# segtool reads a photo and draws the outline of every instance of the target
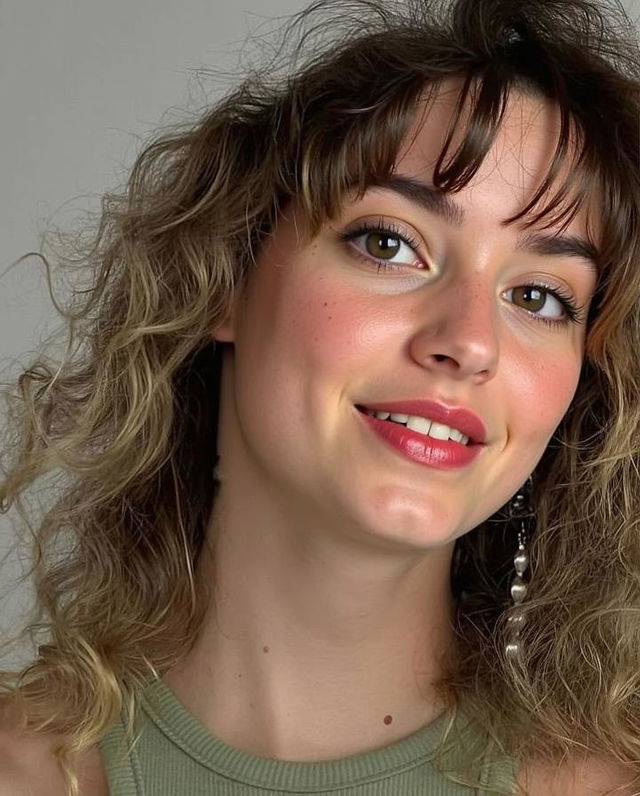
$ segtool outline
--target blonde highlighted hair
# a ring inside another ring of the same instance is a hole
[[[196,588],[194,574],[216,492],[216,438],[221,351],[210,332],[222,321],[282,208],[295,197],[302,202],[312,235],[338,211],[347,193],[389,178],[416,111],[448,77],[461,78],[459,108],[469,108],[462,145],[454,151],[446,140],[432,182],[447,193],[467,185],[493,143],[510,91],[532,91],[559,104],[563,121],[556,157],[537,195],[512,221],[541,225],[568,220],[593,196],[600,201],[599,277],[588,320],[585,357],[577,393],[534,473],[535,530],[530,546],[532,580],[525,605],[524,656],[514,663],[503,655],[515,536],[501,512],[458,540],[450,584],[458,599],[456,649],[440,687],[452,708],[463,707],[495,750],[520,758],[558,761],[584,751],[613,759],[640,774],[640,475],[640,167],[640,55],[631,23],[617,4],[583,0],[459,0],[452,3],[319,0],[289,24],[284,37],[299,34],[293,56],[304,61],[289,74],[270,81],[267,70],[251,75],[194,122],[160,134],[139,153],[124,191],[104,196],[99,222],[86,245],[70,239],[61,266],[90,268],[91,286],[74,292],[74,308],[59,309],[68,330],[68,354],[57,364],[41,354],[4,393],[9,420],[0,493],[0,510],[27,513],[23,500],[41,477],[60,471],[65,484],[34,529],[33,566],[38,611],[23,633],[35,632],[42,642],[28,666],[0,674],[1,690],[24,711],[26,727],[61,734],[59,757],[73,795],[78,789],[71,756],[97,743],[121,710],[131,721],[141,685],[179,661],[197,636],[207,597]],[[550,191],[568,158],[573,165],[558,191]]]

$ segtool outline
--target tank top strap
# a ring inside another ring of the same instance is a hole
[[[119,717],[99,743],[99,749],[108,783],[110,796],[153,796],[146,793],[140,767],[135,748],[135,739],[133,745],[129,744],[124,724]]]

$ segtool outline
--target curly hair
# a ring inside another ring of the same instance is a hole
[[[502,511],[457,541],[450,583],[457,598],[456,647],[439,687],[454,710],[458,705],[483,728],[487,745],[523,760],[561,761],[584,751],[613,759],[640,775],[640,472],[640,214],[640,54],[633,26],[618,3],[593,0],[411,0],[390,4],[377,0],[320,0],[289,22],[282,36],[293,45],[294,68],[278,76],[275,62],[250,74],[196,120],[161,132],[142,149],[122,190],[104,195],[99,219],[86,238],[70,236],[58,260],[60,267],[86,266],[92,275],[89,289],[73,290],[73,306],[56,308],[65,320],[69,347],[62,361],[52,363],[43,352],[4,392],[8,416],[0,497],[0,510],[27,513],[23,498],[44,474],[63,474],[63,486],[33,530],[34,615],[22,632],[42,641],[26,666],[0,674],[1,693],[23,708],[25,727],[60,733],[59,758],[72,796],[79,790],[71,756],[95,744],[121,711],[133,722],[140,687],[178,662],[197,637],[207,599],[194,578],[206,524],[216,497],[216,438],[222,345],[212,342],[211,331],[223,320],[283,207],[294,198],[302,202],[312,236],[337,213],[346,195],[389,177],[417,110],[449,76],[461,79],[457,124],[468,107],[462,143],[454,150],[446,139],[432,181],[443,192],[456,192],[472,180],[498,133],[510,91],[532,92],[558,104],[562,124],[553,162],[535,197],[510,222],[548,225],[569,222],[591,196],[599,197],[599,278],[588,318],[584,360],[576,396],[534,471],[535,528],[530,548],[533,575],[525,605],[524,653],[517,661],[504,656],[514,536]],[[571,165],[557,192],[552,189],[567,162]]]

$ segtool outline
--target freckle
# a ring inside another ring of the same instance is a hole
[[[328,316],[328,319],[331,320],[332,318],[332,316]]]
[[[325,308],[328,304],[328,302],[324,302],[323,305]]]
[[[388,715],[384,717],[384,723],[388,725],[392,723],[392,719],[393,720],[391,715]]]
[[[263,652],[266,653],[270,652],[269,651],[269,647],[268,646],[264,646],[263,648]]]

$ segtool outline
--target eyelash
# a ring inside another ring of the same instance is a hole
[[[553,287],[542,282],[533,282],[519,287],[531,287],[543,290],[557,299],[563,307],[567,315],[565,319],[554,320],[531,312],[525,309],[525,311],[532,315],[535,319],[552,327],[563,325],[570,323],[577,324],[581,324],[584,319],[584,308],[578,305],[575,301],[572,296],[564,292],[559,287]]]
[[[555,328],[571,323],[580,324],[584,320],[583,307],[579,306],[571,296],[560,289],[541,282],[531,282],[517,287],[528,287],[542,289],[557,299],[562,305],[566,313],[567,317],[563,319],[553,319],[544,317],[523,308],[522,309],[538,321]],[[415,252],[420,245],[419,241],[398,228],[393,223],[377,224],[372,224],[368,222],[362,222],[357,229],[350,230],[340,235],[341,240],[347,244],[359,237],[369,232],[374,232],[386,234],[403,242]],[[378,263],[378,274],[381,270],[401,270],[404,266],[399,266],[365,255],[353,246],[349,247],[367,264]]]
[[[385,234],[397,238],[406,244],[415,252],[420,246],[420,241],[408,235],[405,231],[398,228],[392,223],[387,222],[374,224],[365,221],[361,223],[357,229],[347,231],[341,235],[342,240],[347,243],[358,237],[369,232],[375,232]],[[383,268],[387,270],[401,270],[401,266],[396,266],[363,254],[358,252],[364,260],[370,263],[375,261]]]

